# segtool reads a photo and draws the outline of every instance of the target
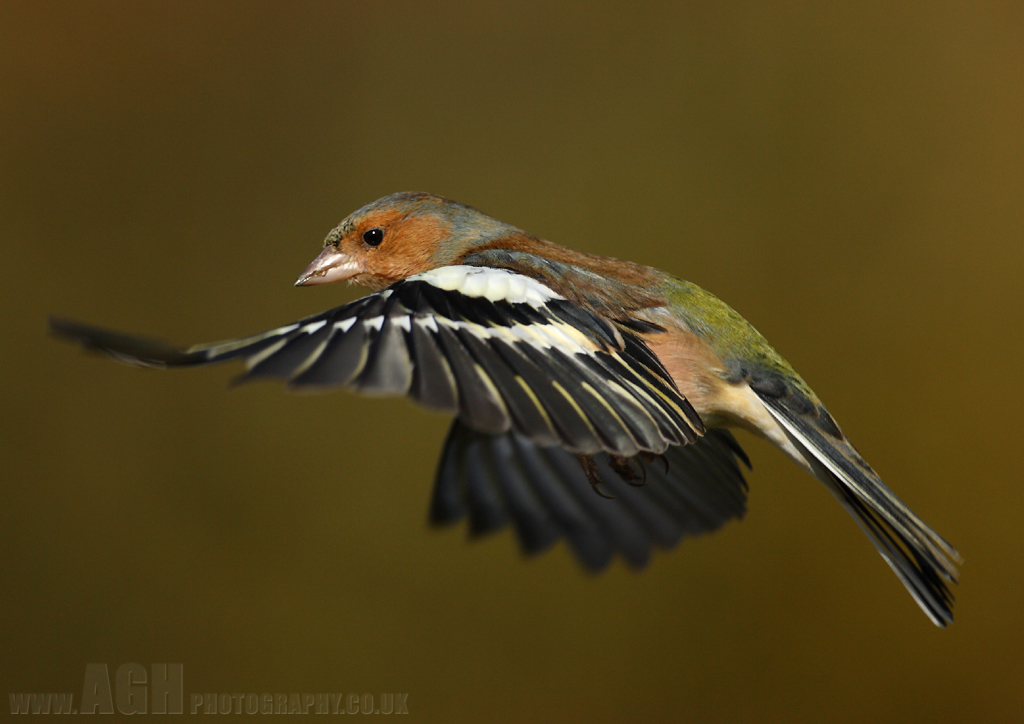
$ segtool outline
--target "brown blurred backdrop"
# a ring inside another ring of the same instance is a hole
[[[0,7],[0,287],[3,298],[0,537],[4,582],[0,608],[0,692],[80,691],[86,663],[182,662],[186,692],[408,692],[411,714],[422,721],[1010,721],[1024,712],[1021,408],[1024,301],[1024,7],[1019,3],[612,3],[554,7],[549,3],[3,3]],[[562,546],[537,560],[521,561],[509,533],[469,545],[462,530],[428,531],[425,507],[446,421],[401,401],[288,394],[273,384],[225,389],[232,369],[141,373],[49,340],[45,318],[51,312],[190,344],[254,332],[353,299],[356,289],[291,287],[329,229],[352,209],[385,193],[411,189],[442,193],[560,243],[653,264],[710,288],[746,315],[802,372],[885,480],[966,556],[953,627],[934,629],[828,492],[770,448],[744,436],[755,465],[747,520],[661,556],[640,576],[617,564],[599,579],[582,575]]]

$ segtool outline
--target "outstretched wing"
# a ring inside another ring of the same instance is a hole
[[[610,499],[595,494],[575,455],[560,447],[541,447],[530,439],[512,432],[492,436],[476,432],[456,420],[451,427],[439,465],[430,513],[431,523],[452,525],[468,515],[471,535],[483,535],[513,523],[524,554],[538,554],[564,537],[583,566],[594,572],[604,569],[617,552],[635,569],[647,565],[653,547],[672,549],[682,537],[715,531],[729,520],[745,514],[747,487],[738,462],[750,463],[730,432],[715,427],[693,445],[668,447],[662,459],[632,463],[645,466],[643,485],[630,485],[609,467],[609,456],[603,453],[595,457],[602,486],[615,496]]]
[[[533,279],[506,270],[453,265],[415,275],[355,302],[255,336],[182,350],[157,342],[115,333],[63,319],[50,319],[54,333],[134,364],[175,368],[243,358],[248,369],[241,379],[277,377],[298,388],[344,387],[374,395],[407,395],[427,407],[454,413],[471,429],[491,435],[514,431],[543,446],[557,445],[582,455],[604,451],[628,457],[643,451],[662,453],[670,446],[691,443],[705,432],[698,415],[679,393],[667,372],[639,337],[570,302]]]
[[[796,391],[767,380],[753,380],[751,386],[794,445],[806,459],[816,477],[824,483],[849,513],[853,515],[876,548],[921,607],[936,625],[943,626],[952,621],[953,596],[947,584],[955,583],[960,555],[956,550],[907,507],[882,481],[846,438],[824,407]]]

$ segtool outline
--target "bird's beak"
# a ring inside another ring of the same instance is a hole
[[[339,251],[334,246],[327,246],[301,274],[295,283],[295,286],[305,286],[329,283],[349,279],[362,271],[362,265],[351,256]]]

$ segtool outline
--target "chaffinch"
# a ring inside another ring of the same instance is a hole
[[[426,193],[397,193],[357,209],[328,234],[322,251],[295,283],[304,286],[346,280],[375,290],[357,301],[251,337],[182,349],[61,319],[51,319],[52,332],[136,365],[176,368],[242,358],[247,368],[242,379],[277,377],[296,388],[343,387],[374,395],[406,395],[427,407],[456,415],[438,466],[430,520],[448,524],[469,515],[470,531],[483,534],[513,521],[524,552],[539,553],[564,536],[584,567],[600,571],[618,552],[635,568],[647,563],[652,546],[671,548],[682,536],[706,533],[745,513],[746,485],[739,463],[750,463],[728,428],[743,428],[771,442],[825,485],[853,517],[926,614],[940,627],[952,621],[950,583],[955,582],[960,554],[891,492],[855,449],[809,386],[744,318],[705,290],[654,268],[574,250],[546,241],[454,201]]]

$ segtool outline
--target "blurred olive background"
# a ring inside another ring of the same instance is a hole
[[[186,692],[408,692],[409,711],[423,721],[1008,721],[1024,711],[1024,609],[1021,464],[1024,241],[1024,7],[1019,3],[463,3],[4,3],[0,7],[0,287],[3,297],[2,436],[0,689],[80,692],[87,662],[182,662]],[[961,549],[966,559],[952,628],[934,629],[831,495],[774,450],[744,435],[754,466],[747,520],[658,556],[640,576],[617,563],[601,578],[583,575],[562,546],[533,561],[521,560],[510,532],[469,544],[462,529],[431,531],[424,522],[435,463],[448,421],[399,400],[290,395],[274,383],[227,390],[231,369],[165,373],[129,369],[47,338],[46,316],[55,313],[190,344],[257,332],[357,297],[356,288],[290,286],[332,227],[351,210],[385,193],[412,189],[439,192],[560,243],[660,266],[711,289],[747,316],[809,380],[868,459],[912,507]]]

